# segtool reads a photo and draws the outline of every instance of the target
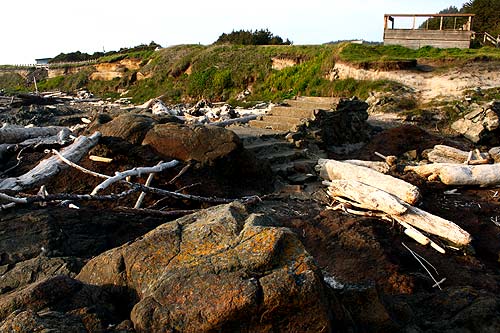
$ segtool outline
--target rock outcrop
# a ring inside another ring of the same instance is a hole
[[[255,215],[249,215],[244,207],[239,202],[226,205],[214,207],[161,226],[133,242],[109,251],[91,260],[76,278],[86,283],[97,286],[114,286],[133,291],[138,299],[131,312],[131,319],[136,330],[140,332],[179,331],[196,332],[243,330],[248,331],[328,331],[332,326],[323,282],[317,267],[296,236],[289,229],[272,227],[270,219]]]
[[[50,207],[52,208],[36,209],[19,208],[15,211],[4,212],[0,218],[0,258],[0,265],[11,265],[2,271],[4,275],[11,269],[13,264],[32,259],[41,255],[49,257],[56,257],[67,256],[88,258],[99,254],[104,251],[122,244],[139,236],[165,222],[165,218],[153,217],[136,217],[129,213],[108,211],[97,215],[95,209],[83,207],[79,210]]]
[[[369,104],[356,98],[351,99],[341,99],[334,108],[333,110],[317,110],[315,114],[314,120],[306,124],[307,128],[307,133],[325,147],[337,146],[365,142],[369,139],[370,127],[366,121],[368,117],[367,109]]]
[[[467,114],[462,118],[453,123],[451,128],[468,139],[475,143],[496,145],[500,143],[499,135],[500,119],[500,101],[495,101],[479,107],[477,109]]]
[[[154,126],[146,135],[142,143],[151,146],[161,155],[183,161],[193,161],[203,163],[207,163],[228,155],[242,146],[241,142],[235,133],[226,129],[212,126],[189,126],[169,123]]]

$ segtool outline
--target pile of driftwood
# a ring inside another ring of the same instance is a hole
[[[8,209],[20,204],[30,204],[40,202],[49,202],[77,208],[72,202],[77,201],[113,201],[135,193],[141,193],[133,209],[139,209],[145,194],[149,193],[177,199],[217,204],[231,202],[237,199],[231,199],[212,197],[205,197],[181,193],[177,191],[170,191],[150,186],[152,175],[174,167],[180,163],[176,160],[162,162],[155,166],[149,167],[139,167],[115,173],[115,175],[105,175],[81,167],[77,163],[85,156],[95,161],[110,162],[110,159],[89,155],[89,151],[98,143],[101,136],[100,132],[96,132],[89,136],[74,137],[69,129],[56,127],[30,128],[15,126],[5,126],[0,129],[0,142],[4,142],[0,147],[0,151],[8,155],[18,152],[18,164],[0,173],[0,210]],[[66,193],[48,194],[43,183],[63,169],[71,167],[104,180],[86,195]],[[16,177],[2,177],[21,162],[20,154],[24,148],[41,149],[52,148],[52,156],[42,160],[36,166],[26,173]],[[124,183],[130,189],[119,193],[99,194],[116,182]],[[40,190],[37,195],[29,195],[22,192],[32,189],[40,185]],[[143,184],[131,181],[131,177],[139,178],[145,176],[149,179]],[[177,175],[174,179],[182,175],[189,168],[188,163]],[[239,198],[243,201],[253,201],[257,197]],[[59,150],[53,148],[57,146],[63,148]]]
[[[500,147],[491,148],[488,153],[482,153],[478,150],[467,152],[452,147],[441,145],[436,145],[432,151],[428,152],[428,159],[433,164],[426,164],[415,166],[409,166],[405,167],[405,171],[411,171],[416,173],[420,176],[426,178],[430,181],[440,181],[444,184],[453,186],[474,185],[485,187],[500,185],[500,154]]]
[[[382,173],[387,169],[382,166],[385,162],[353,161],[341,161],[320,159],[317,168],[321,177],[325,180],[324,184],[328,186],[328,194],[334,200],[331,209],[340,210],[353,214],[368,216],[379,217],[386,220],[395,221],[402,225],[406,234],[423,245],[429,245],[441,253],[445,253],[444,248],[432,240],[427,235],[437,236],[456,246],[461,247],[468,245],[471,241],[471,235],[452,222],[427,212],[414,206],[420,200],[420,192],[417,187],[402,180]]]

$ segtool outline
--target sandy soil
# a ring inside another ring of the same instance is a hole
[[[472,63],[457,67],[437,69],[428,65],[419,66],[416,70],[379,71],[371,70],[358,69],[345,64],[336,64],[334,70],[341,79],[352,78],[359,80],[390,80],[399,82],[413,89],[419,95],[421,102],[428,102],[437,98],[444,99],[454,99],[463,95],[464,91],[472,89],[487,89],[497,87],[500,81],[500,62],[483,62],[479,63]]]

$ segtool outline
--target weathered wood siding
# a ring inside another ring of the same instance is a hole
[[[438,48],[469,48],[471,39],[472,31],[450,30],[419,30],[397,29],[386,29],[384,32],[384,45],[399,45],[414,49],[417,49],[424,46],[432,46]]]

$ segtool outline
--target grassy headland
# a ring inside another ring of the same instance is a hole
[[[179,45],[155,51],[146,51],[116,54],[98,59],[98,63],[113,63],[126,59],[140,59],[140,69],[124,71],[123,77],[107,81],[96,81],[89,78],[96,69],[91,64],[69,74],[39,81],[39,90],[54,90],[73,91],[84,87],[97,95],[107,97],[129,96],[137,103],[162,95],[165,100],[173,103],[197,100],[203,97],[213,101],[231,101],[236,104],[236,97],[243,91],[248,90],[252,93],[245,98],[248,102],[264,100],[278,100],[295,95],[359,97],[366,98],[369,92],[394,89],[398,84],[386,81],[327,80],[327,77],[337,61],[355,64],[388,64],[402,62],[413,62],[424,59],[443,63],[485,60],[500,60],[500,50],[492,48],[470,49],[437,49],[430,47],[413,50],[398,46],[375,46],[343,43],[339,44],[301,46],[291,45],[254,46],[230,45]],[[273,70],[273,59],[280,59],[291,66]],[[9,88],[13,81],[5,82],[0,75],[0,88]]]

